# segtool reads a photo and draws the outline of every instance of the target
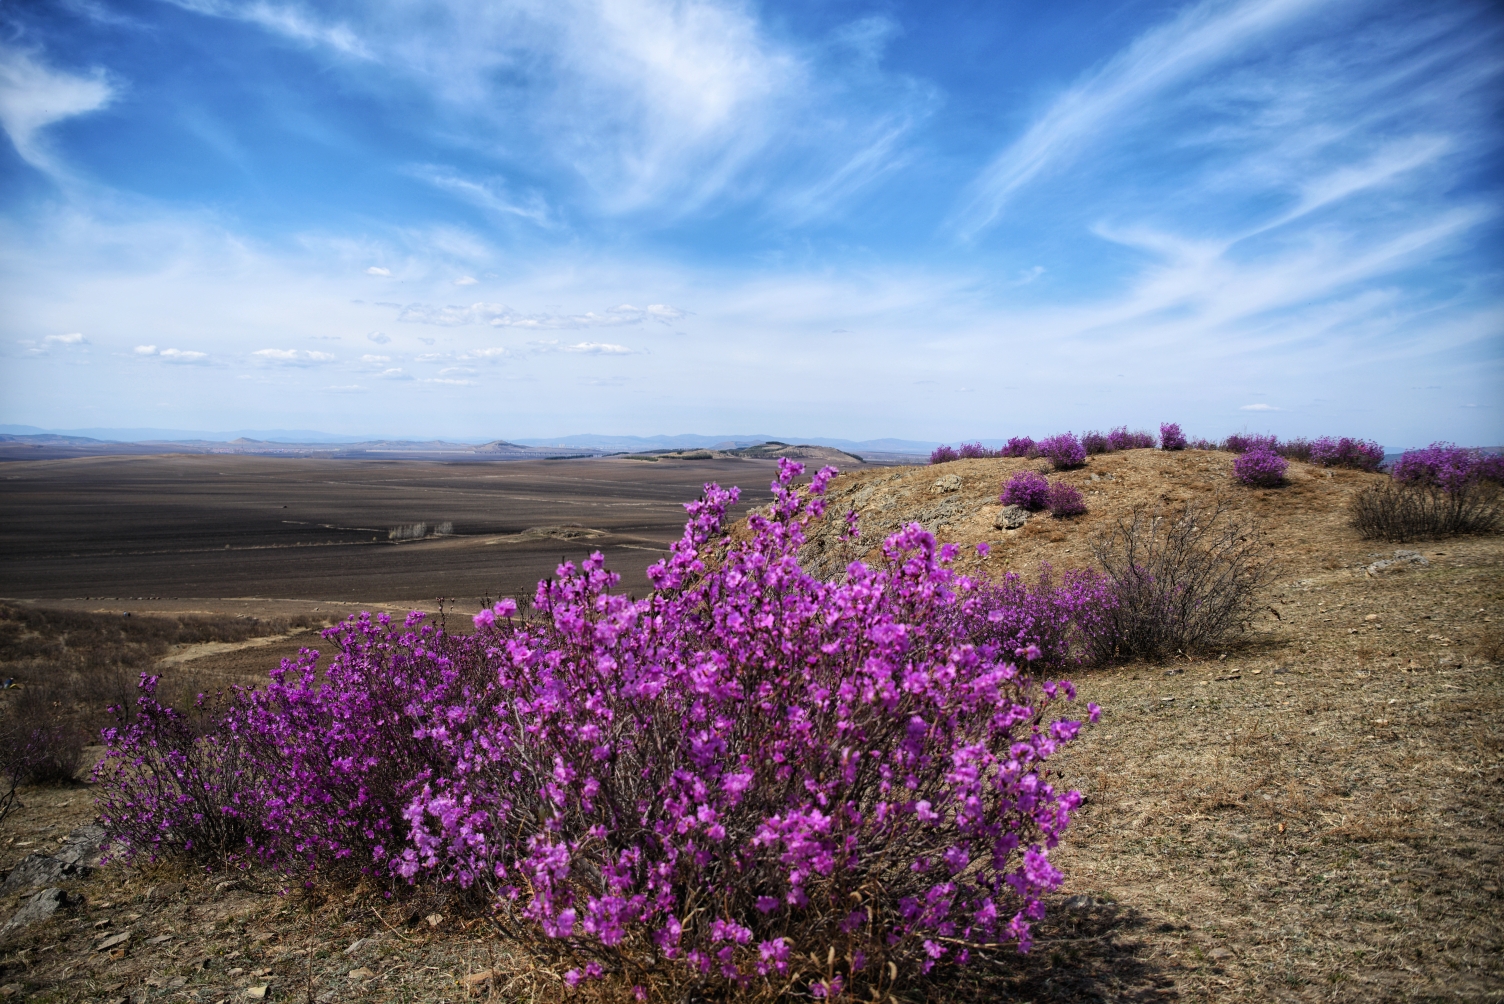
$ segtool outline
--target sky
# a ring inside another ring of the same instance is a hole
[[[9,0],[0,10],[0,421],[48,428],[317,429],[336,434],[463,438],[740,433],[953,442],[1177,421],[1191,434],[1358,435],[1398,448],[1444,439],[1472,445],[1504,444],[1503,9],[1489,2],[1352,0],[741,2],[630,0]]]

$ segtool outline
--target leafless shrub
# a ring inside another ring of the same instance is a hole
[[[1101,635],[1099,658],[1139,656],[1153,658],[1176,652],[1204,651],[1221,646],[1247,627],[1257,601],[1257,594],[1273,577],[1273,564],[1266,546],[1250,526],[1231,517],[1224,502],[1206,506],[1186,502],[1178,511],[1154,515],[1139,507],[1093,541],[1094,555],[1114,585],[1118,604],[1111,614],[1112,628]]]
[[[1483,480],[1472,480],[1449,492],[1436,485],[1389,483],[1371,486],[1355,496],[1350,506],[1350,524],[1365,538],[1397,542],[1457,535],[1487,533],[1497,531],[1501,517],[1500,495],[1497,485]]]

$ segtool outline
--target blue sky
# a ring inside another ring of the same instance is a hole
[[[49,427],[316,428],[335,433],[467,437],[762,431],[783,435],[952,440],[1178,420],[1190,433],[1358,434],[1398,447],[1434,440],[1504,443],[1504,269],[1500,163],[1504,14],[1489,2],[1314,0],[1147,2],[768,3],[486,0],[59,0],[0,5],[0,290],[0,421]]]

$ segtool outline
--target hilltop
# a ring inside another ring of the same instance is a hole
[[[942,541],[963,545],[957,569],[994,576],[1009,570],[1032,574],[1043,561],[1060,570],[1092,564],[1091,539],[1140,505],[1151,511],[1175,509],[1185,502],[1226,502],[1230,514],[1259,528],[1280,559],[1314,569],[1348,561],[1351,549],[1376,550],[1346,526],[1348,501],[1363,487],[1386,479],[1384,475],[1292,462],[1283,488],[1253,489],[1232,480],[1233,453],[1189,449],[1176,452],[1142,449],[1094,455],[1082,469],[1055,473],[1046,461],[1017,458],[960,460],[925,466],[844,471],[831,484],[827,517],[805,528],[809,542],[801,552],[801,562],[814,574],[829,577],[840,573],[851,560],[879,560],[881,540],[909,522],[918,522]],[[1033,513],[1021,527],[1007,530],[1000,521],[1002,487],[1014,473],[1031,469],[1078,487],[1087,503],[1086,514],[1058,520],[1046,512]],[[846,511],[859,513],[861,534],[854,543],[840,540]],[[975,544],[990,543],[991,556],[978,558]]]

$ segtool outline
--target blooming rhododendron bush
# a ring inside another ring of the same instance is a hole
[[[1062,880],[1049,859],[1081,797],[1050,784],[1046,761],[1081,728],[1055,707],[1075,697],[1073,686],[1030,673],[1039,651],[997,606],[1013,594],[951,572],[954,552],[915,524],[886,540],[880,564],[852,564],[840,583],[815,580],[796,563],[804,521],[822,516],[831,467],[797,491],[801,465],[781,460],[773,506],[750,517],[751,541],[726,545],[724,518],[738,493],[708,484],[670,558],[649,569],[655,592],[639,600],[618,593],[599,553],[540,584],[528,617],[506,602],[477,616],[473,637],[359,618],[328,632],[343,649],[318,687],[308,663],[287,670],[267,691],[245,696],[226,725],[261,759],[279,762],[261,773],[258,850],[291,866],[349,863],[416,882],[455,883],[490,897],[499,927],[578,985],[601,979],[645,998],[803,993],[824,997],[882,995],[936,966],[962,965],[996,949],[1027,949],[1046,894]]]

